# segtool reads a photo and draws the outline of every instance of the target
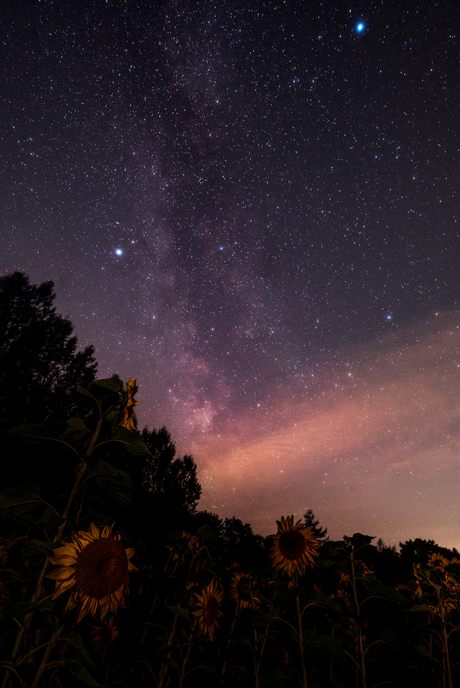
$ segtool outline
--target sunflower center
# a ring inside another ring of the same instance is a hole
[[[207,625],[210,626],[215,623],[218,618],[219,604],[216,598],[213,596],[209,598],[209,599],[206,605],[205,614],[205,620]]]
[[[101,599],[111,594],[123,586],[128,572],[128,559],[123,545],[119,542],[110,538],[98,538],[89,543],[78,556],[75,566],[76,588],[89,597]]]
[[[305,551],[306,545],[305,537],[298,531],[289,531],[280,535],[279,546],[280,551],[285,558],[292,561],[299,559]]]

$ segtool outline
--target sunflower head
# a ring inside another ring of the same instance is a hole
[[[439,604],[429,604],[430,609],[432,613],[442,619],[442,613],[443,612],[444,618],[448,618],[452,612],[456,609],[458,604],[458,600],[454,598],[447,597],[440,601],[442,606],[442,611],[441,613],[441,608]]]
[[[119,424],[132,432],[136,429],[135,421],[136,415],[133,407],[141,402],[135,400],[134,397],[138,390],[135,379],[129,378],[129,380],[126,384],[126,391],[128,399],[123,409],[123,417]]]
[[[254,609],[259,605],[260,601],[253,591],[255,582],[251,574],[246,572],[235,572],[232,577],[230,588],[230,598],[236,601],[238,610],[250,607]]]
[[[100,627],[93,626],[91,632],[92,640],[95,644],[94,650],[103,650],[103,659],[105,656],[108,649],[112,646],[119,636],[119,632],[116,626],[113,626],[114,618],[113,616],[109,621],[103,621]]]
[[[199,625],[202,630],[208,634],[210,640],[213,641],[215,628],[219,626],[217,619],[223,615],[221,608],[223,597],[223,592],[221,586],[213,579],[210,584],[203,589],[201,595],[195,594],[197,599],[196,606],[200,608],[192,613],[199,618]]]
[[[428,557],[427,565],[432,568],[439,571],[444,571],[449,564],[450,563],[448,559],[442,555],[438,553],[433,553]]]
[[[297,574],[303,575],[307,567],[312,567],[314,564],[314,556],[317,556],[317,550],[320,544],[316,539],[311,529],[303,524],[300,520],[294,525],[293,516],[289,516],[277,521],[278,530],[276,534],[270,536],[273,540],[272,550],[269,558],[274,559],[272,563],[275,568],[283,570],[292,578]]]
[[[127,588],[128,573],[138,569],[129,561],[135,551],[131,548],[125,549],[120,541],[120,535],[112,533],[113,525],[99,529],[92,523],[88,532],[79,531],[73,534],[71,543],[63,543],[62,547],[54,550],[54,556],[49,558],[51,562],[59,567],[46,576],[56,581],[56,587],[53,596],[53,600],[68,590],[72,590],[65,612],[75,607],[78,609],[77,624],[90,612],[94,618],[99,613],[102,620],[109,610],[115,614],[119,605],[124,607],[124,593]]]

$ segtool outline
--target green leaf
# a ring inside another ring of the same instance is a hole
[[[28,424],[15,427],[9,430],[5,431],[8,434],[19,436],[30,442],[42,442],[48,440],[63,442],[63,436],[67,427],[66,423],[59,422],[55,423]]]
[[[102,379],[94,381],[93,385],[94,384],[100,387],[111,390],[111,391],[116,392],[123,393],[123,382],[118,378],[109,378],[107,379]]]
[[[189,619],[189,612],[188,610],[181,607],[171,606],[167,605],[167,608],[173,613],[181,617]]]
[[[353,547],[355,552],[370,545],[370,544],[375,537],[361,534],[362,533],[354,533],[350,541]]]
[[[88,651],[85,647],[81,636],[73,631],[71,630],[65,639],[69,641],[80,653],[90,664],[93,664],[91,657]]]
[[[67,428],[64,434],[64,438],[69,442],[75,442],[87,435],[91,435],[91,431],[87,427],[83,420],[78,417],[71,417],[67,422]]]
[[[36,539],[32,538],[31,542],[35,547],[37,551],[42,552],[47,554],[51,554],[53,552],[53,548],[56,549],[56,544],[51,541],[43,541]]]
[[[81,684],[86,686],[90,686],[90,688],[104,688],[103,684],[99,683],[96,679],[94,679],[86,668],[82,666],[70,661],[64,660],[66,666],[70,671],[78,680]]]
[[[332,661],[343,662],[348,664],[350,661],[350,659],[343,649],[341,645],[332,638],[332,637],[325,634],[321,634],[319,641],[319,643],[324,649],[327,654],[328,658]]]
[[[333,599],[328,596],[321,593],[315,592],[313,599],[314,603],[325,607],[333,609],[339,612],[343,611],[342,610],[341,606],[336,599]]]
[[[278,681],[283,680],[286,678],[278,666],[265,672],[259,683],[260,687],[269,686]]]
[[[216,537],[216,531],[207,524],[206,525],[199,527],[197,530],[198,535],[204,540],[208,538],[211,539]]]
[[[341,680],[336,677],[333,677],[333,684],[334,688],[347,688],[347,687]]]
[[[0,492],[0,508],[10,508],[22,504],[32,503],[29,510],[33,508],[38,503],[42,501],[40,497],[39,498],[40,487],[39,483],[35,481],[28,481],[12,486]]]
[[[380,641],[390,646],[395,650],[400,650],[401,648],[400,642],[396,634],[390,629],[386,628],[381,631],[378,638]]]
[[[137,433],[132,432],[122,426],[118,425],[116,430],[116,434],[111,441],[122,443],[129,452],[135,455],[142,455],[147,454],[151,455],[151,453],[147,446]]]
[[[111,478],[106,478],[102,477],[97,479],[97,484],[105,491],[111,494],[118,501],[120,505],[125,506],[129,505],[132,499],[133,495],[133,488],[125,487],[121,486],[117,481]]]
[[[92,457],[88,457],[88,477],[97,477],[97,483],[104,491],[111,493],[119,503],[124,506],[130,503],[133,493],[133,486],[130,478],[127,473],[120,469],[116,469],[103,459]]]
[[[86,396],[87,396],[92,399],[98,404],[99,403],[95,396],[91,393],[90,389],[91,383],[84,383],[88,385],[88,388],[82,384],[81,383],[77,383],[77,392]]]
[[[46,599],[36,602],[22,602],[18,603],[8,602],[1,607],[1,614],[9,617],[20,618],[32,611],[42,608],[51,608],[52,606],[50,599]]]

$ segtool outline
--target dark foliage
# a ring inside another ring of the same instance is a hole
[[[222,519],[216,514],[203,510],[196,513],[193,518],[191,529],[195,531],[202,527],[207,526],[213,530],[229,554],[229,563],[233,563],[238,562],[244,564],[250,568],[263,568],[266,564],[268,548],[265,547],[265,542],[263,537],[254,533],[250,524],[244,523],[239,519],[235,517]],[[273,541],[268,538],[270,541],[270,547]]]
[[[115,447],[106,458],[113,465],[126,471],[133,482],[134,496],[128,510],[132,517],[136,519],[137,526],[149,541],[164,537],[171,531],[185,529],[189,526],[191,515],[195,513],[201,493],[201,487],[197,479],[197,468],[192,456],[185,454],[182,458],[176,457],[176,449],[167,430],[163,428],[150,431],[145,427],[140,436],[150,451],[152,455],[135,456]]]
[[[6,429],[22,424],[63,420],[82,413],[81,401],[75,393],[77,383],[83,380],[95,380],[96,363],[93,357],[94,349],[91,345],[82,351],[77,351],[77,338],[72,335],[73,328],[71,322],[57,315],[53,303],[55,296],[52,281],[36,286],[31,284],[24,274],[17,272],[11,275],[0,278],[0,429]]]

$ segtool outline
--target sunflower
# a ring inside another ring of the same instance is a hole
[[[433,553],[428,557],[427,565],[439,571],[444,571],[446,567],[450,563],[447,558],[438,553]]]
[[[101,530],[91,523],[89,532],[75,532],[72,537],[73,543],[63,543],[62,547],[54,550],[54,555],[49,561],[59,567],[46,576],[57,581],[52,600],[72,588],[72,593],[67,603],[65,611],[78,607],[77,624],[90,612],[94,618],[99,613],[102,620],[108,611],[116,613],[118,606],[124,606],[124,590],[127,586],[128,572],[138,570],[129,560],[134,555],[134,548],[125,549],[121,543],[119,534],[112,534],[113,525],[105,527]]]
[[[126,391],[128,395],[128,400],[123,410],[123,417],[119,424],[127,429],[132,432],[136,429],[135,422],[134,423],[136,416],[134,410],[134,406],[141,402],[135,400],[134,397],[138,390],[135,379],[129,378],[129,380],[126,384]]]
[[[223,598],[223,592],[221,586],[213,579],[210,584],[203,589],[201,595],[195,594],[198,601],[194,604],[202,608],[192,613],[199,618],[199,625],[202,630],[209,635],[209,639],[212,641],[214,637],[214,628],[219,626],[217,619],[223,615],[220,608]]]
[[[100,627],[93,626],[91,632],[92,640],[95,644],[94,651],[103,650],[103,658],[105,658],[107,651],[114,643],[119,636],[119,632],[116,626],[113,626],[114,618],[113,616],[108,622],[104,621]]]
[[[269,558],[273,559],[273,566],[277,569],[283,569],[291,578],[297,573],[303,576],[307,566],[313,567],[314,563],[313,557],[317,555],[316,549],[319,547],[319,543],[316,539],[311,528],[304,525],[299,521],[294,525],[292,515],[285,518],[281,516],[281,521],[277,521],[278,531],[276,534],[270,536],[274,542]]]
[[[254,580],[251,574],[246,572],[241,573],[235,572],[232,577],[232,580],[230,586],[230,598],[235,600],[239,611],[244,608],[256,608],[259,604],[260,600],[253,594]]]
[[[375,573],[368,568],[368,567],[362,560],[356,559],[354,563],[355,578],[363,578],[370,574]],[[339,585],[347,585],[350,583],[351,575],[349,572],[339,572]]]

